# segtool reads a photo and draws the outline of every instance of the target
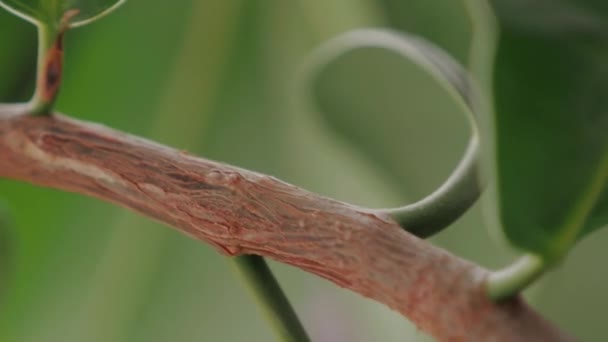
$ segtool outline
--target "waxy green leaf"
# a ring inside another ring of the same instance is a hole
[[[14,14],[23,18],[35,24],[42,24],[53,29],[57,29],[61,26],[64,15],[70,11],[74,11],[67,24],[70,27],[75,27],[85,25],[109,13],[127,0],[0,0],[0,5]]]
[[[500,25],[494,84],[496,111],[494,123],[496,149],[495,160],[498,217],[506,238],[516,247],[541,256],[550,261],[560,258],[579,239],[590,232],[608,224],[608,19],[608,7],[605,2],[589,1],[536,2],[532,4],[525,1],[492,0]]]

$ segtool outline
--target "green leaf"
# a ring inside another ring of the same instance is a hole
[[[496,59],[494,87],[496,111],[494,121],[496,150],[495,161],[498,217],[506,238],[516,247],[541,256],[550,261],[560,257],[581,237],[608,223],[608,201],[607,197],[608,159],[608,23],[605,19],[608,9],[604,2],[592,1],[535,2],[531,4],[525,2],[508,0],[492,0],[501,28]]]
[[[57,29],[61,26],[62,19],[67,12],[74,10],[79,11],[75,15],[70,17],[68,24],[69,27],[75,27],[87,24],[104,16],[123,4],[127,0],[0,0],[0,5],[12,13],[25,19],[35,24],[43,24],[46,26]]]

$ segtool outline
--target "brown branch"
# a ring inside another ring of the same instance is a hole
[[[78,121],[57,115],[50,117],[34,117],[20,114],[21,106],[0,107],[0,177],[6,177],[64,190],[85,194],[118,204],[165,223],[192,237],[208,243],[226,255],[257,254],[301,268],[386,305],[402,313],[424,331],[443,341],[565,341],[570,339],[538,315],[519,298],[496,304],[488,300],[481,287],[488,272],[407,233],[388,217],[381,217],[368,210],[322,197],[267,176],[197,157],[98,125]]]

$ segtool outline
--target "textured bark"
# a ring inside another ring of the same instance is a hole
[[[488,300],[482,289],[487,271],[431,245],[407,233],[388,217],[379,216],[372,211],[319,196],[271,177],[201,158],[98,125],[77,121],[57,115],[50,117],[34,117],[20,114],[21,107],[0,107],[0,176],[92,196],[112,202],[163,222],[194,238],[208,243],[225,255],[257,254],[304,269],[360,294],[385,304],[406,316],[422,330],[442,341],[562,341],[570,339],[538,315],[519,298],[496,304]]]

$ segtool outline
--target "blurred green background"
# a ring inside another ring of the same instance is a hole
[[[308,55],[321,43],[342,32],[361,27],[384,27],[416,33],[442,46],[464,65],[468,64],[472,27],[463,2],[440,0],[335,0],[331,1],[229,0],[193,1],[129,0],[121,9],[96,23],[70,32],[67,37],[65,76],[58,109],[68,115],[101,123],[201,155],[273,175],[316,192],[370,207],[394,206],[417,200],[440,185],[460,158],[468,138],[466,120],[443,91],[415,66],[386,51],[364,50],[350,54],[329,67],[322,80],[322,97],[332,99],[332,109],[356,139],[356,145],[327,128],[319,112],[297,92],[296,80]],[[208,247],[166,227],[100,201],[0,179],[0,342],[202,341],[272,341],[272,333],[254,303],[230,269],[228,261]],[[299,270],[272,262],[273,269],[315,341],[431,341],[394,311]],[[607,231],[594,234],[580,243],[562,265],[525,294],[544,315],[584,341],[593,341],[608,336],[603,310],[608,304],[605,288],[608,274],[589,267],[606,257]],[[35,27],[0,10],[0,102],[26,101],[32,93],[36,47]],[[432,242],[492,269],[506,265],[516,255],[488,233],[482,222],[481,210],[478,206]]]

